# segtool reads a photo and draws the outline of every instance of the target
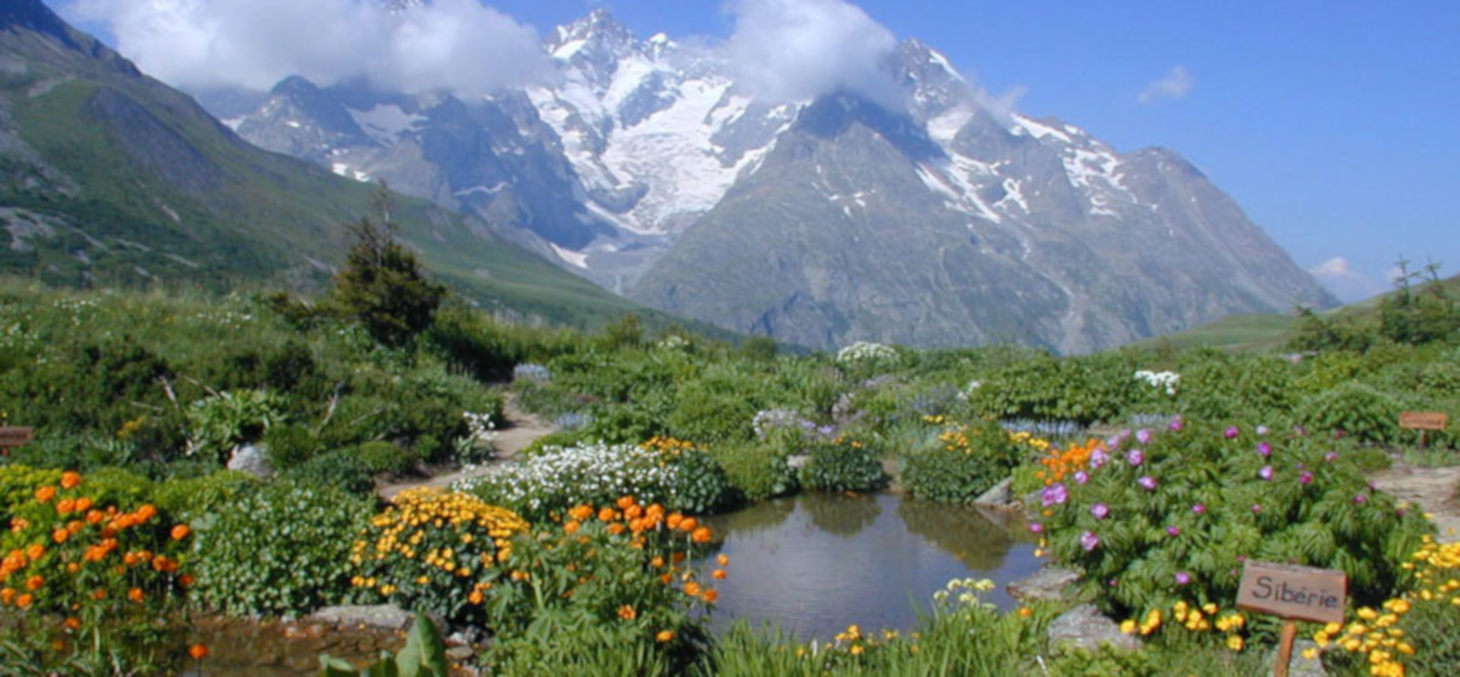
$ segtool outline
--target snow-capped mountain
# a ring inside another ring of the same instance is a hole
[[[1124,154],[1069,123],[1023,116],[976,90],[941,53],[915,39],[903,42],[885,63],[904,94],[904,105],[893,111],[846,93],[787,103],[758,100],[714,47],[677,42],[662,34],[641,40],[600,10],[552,32],[542,46],[555,71],[548,83],[465,102],[445,94],[379,93],[360,83],[320,88],[295,77],[282,82],[256,112],[231,122],[242,137],[267,148],[306,158],[358,180],[386,179],[392,187],[481,215],[585,277],[654,306],[725,326],[827,348],[858,339],[949,346],[1013,338],[1069,351],[1092,350],[1239,312],[1285,310],[1296,304],[1324,306],[1333,300],[1193,167],[1171,152],[1153,148]]]

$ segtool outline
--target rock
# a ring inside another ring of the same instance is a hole
[[[353,605],[326,607],[315,612],[310,618],[314,620],[350,626],[365,626],[390,630],[403,630],[409,627],[414,617],[411,613],[389,604],[380,605]]]
[[[469,660],[475,655],[475,651],[469,646],[456,646],[446,649],[446,657],[450,660],[456,662],[461,662]]]
[[[1065,598],[1064,589],[1079,580],[1079,572],[1056,566],[1046,566],[1032,576],[1009,584],[1006,589],[1011,596],[1020,600],[1059,600]]]
[[[974,505],[978,506],[995,507],[1003,507],[1010,503],[1011,493],[1012,477],[1008,477],[998,483],[974,500]]]
[[[1317,645],[1314,641],[1307,639],[1300,639],[1295,642],[1288,672],[1288,677],[1327,677],[1327,673],[1322,664],[1321,658],[1316,657],[1311,660],[1303,657],[1303,651],[1310,649],[1316,649]],[[1274,649],[1267,662],[1268,666],[1275,664],[1277,650]],[[1267,674],[1272,676],[1273,670],[1269,667]]]
[[[787,458],[787,465],[794,470],[799,470],[808,464],[811,456],[804,454],[792,455]]]
[[[273,474],[273,470],[266,458],[263,450],[257,445],[249,444],[235,447],[227,464],[227,469],[247,473],[261,479],[269,479]]]
[[[1097,608],[1088,603],[1074,608],[1055,619],[1049,626],[1048,635],[1052,647],[1057,652],[1069,648],[1081,648],[1093,651],[1105,644],[1124,650],[1134,650],[1139,648],[1139,642],[1135,637],[1122,633],[1115,622],[1101,614]]]

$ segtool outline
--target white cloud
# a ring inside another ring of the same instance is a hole
[[[288,75],[301,75],[322,86],[361,76],[378,85],[416,92],[444,88],[471,95],[501,87],[531,82],[545,73],[546,62],[536,31],[474,0],[441,0],[404,12],[390,13],[380,0],[75,0],[66,10],[69,18],[106,24],[116,36],[118,50],[138,63],[142,70],[176,86],[200,89],[236,87],[263,92]]]
[[[735,30],[726,47],[740,77],[756,94],[771,100],[784,101],[808,99],[839,90],[851,91],[895,110],[902,105],[902,96],[884,64],[898,44],[894,35],[858,7],[842,0],[732,0],[727,7],[735,18]]]
[[[1181,99],[1186,97],[1195,85],[1195,80],[1184,67],[1178,65],[1170,70],[1165,76],[1147,85],[1140,93],[1137,98],[1141,104],[1151,104],[1160,99]]]
[[[1386,285],[1367,274],[1353,269],[1344,257],[1335,257],[1307,269],[1319,282],[1345,302],[1359,301],[1373,296],[1386,290]]]

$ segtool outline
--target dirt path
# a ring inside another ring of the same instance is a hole
[[[1420,467],[1408,465],[1397,460],[1391,468],[1373,474],[1372,479],[1377,488],[1401,500],[1406,500],[1419,505],[1430,515],[1437,528],[1437,539],[1441,542],[1460,542],[1460,500],[1457,500],[1456,490],[1460,483],[1460,467]]]
[[[516,462],[515,455],[539,438],[556,431],[551,424],[541,421],[534,415],[523,410],[517,405],[515,397],[510,392],[505,395],[503,409],[503,422],[493,443],[495,454],[491,460],[483,464],[467,466],[451,473],[433,476],[429,478],[385,485],[377,491],[384,498],[388,500],[405,490],[421,487],[446,488],[458,481],[497,472],[508,465]]]

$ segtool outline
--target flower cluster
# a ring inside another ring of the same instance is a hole
[[[513,381],[530,381],[540,383],[547,383],[551,381],[551,372],[548,367],[540,364],[530,363],[521,363],[513,367]]]
[[[1047,447],[1047,456],[1038,461],[1044,469],[1037,472],[1036,477],[1042,480],[1047,487],[1062,482],[1068,477],[1079,483],[1087,480],[1091,456],[1098,450],[1104,453],[1104,443],[1092,437],[1082,444],[1070,444],[1064,450],[1053,446]]]
[[[839,350],[836,356],[836,361],[843,364],[864,363],[895,363],[898,359],[898,353],[891,347],[881,344],[862,341],[858,341]]]
[[[1188,633],[1204,634],[1216,631],[1224,636],[1223,644],[1232,651],[1239,652],[1245,649],[1246,641],[1243,632],[1247,627],[1249,618],[1241,611],[1223,611],[1216,603],[1208,602],[1200,604],[1179,600],[1170,606],[1169,620],[1161,607],[1150,608],[1139,620],[1135,618],[1127,619],[1120,624],[1121,631],[1127,634],[1138,634],[1143,637],[1148,637],[1165,628],[1172,632],[1184,631]]]
[[[504,471],[462,482],[455,487],[459,491],[471,493],[491,504],[506,506],[531,519],[540,519],[554,513],[561,514],[577,504],[609,502],[622,495],[637,495],[650,502],[666,502],[678,480],[679,465],[667,462],[660,451],[647,449],[638,445],[608,445],[599,443],[569,447],[549,447],[544,453],[512,466]]]
[[[350,582],[357,587],[373,589],[386,598],[452,618],[474,615],[470,607],[480,606],[491,592],[500,565],[512,555],[511,538],[529,527],[517,514],[461,493],[444,493],[431,487],[403,491],[386,511],[373,518],[352,550],[351,563],[360,569]]]
[[[472,461],[491,457],[493,451],[493,444],[497,436],[494,423],[490,414],[484,413],[463,412],[462,416],[468,428],[468,434],[453,441],[453,446],[459,460]]]
[[[1460,617],[1460,543],[1439,544],[1427,535],[1422,545],[1403,566],[1414,574],[1414,590],[1386,601],[1377,608],[1363,607],[1357,610],[1355,620],[1347,624],[1328,624],[1312,637],[1321,650],[1339,650],[1354,656],[1370,666],[1370,674],[1380,677],[1403,677],[1409,664],[1429,670],[1426,674],[1450,674],[1460,666],[1460,653],[1451,637]]]
[[[1181,379],[1180,374],[1169,371],[1155,372],[1147,370],[1139,370],[1134,373],[1135,380],[1141,381],[1154,388],[1163,390],[1169,396],[1175,396]]]
[[[131,510],[98,503],[84,487],[84,476],[70,471],[61,474],[58,483],[36,487],[29,500],[14,506],[3,541],[15,545],[0,561],[0,607],[31,615],[36,622],[60,621],[61,646],[69,644],[65,638],[86,633],[100,642],[112,629],[131,623],[147,624],[159,620],[179,605],[185,589],[193,583],[193,577],[184,571],[181,554],[191,542],[192,530],[187,524],[169,524],[155,507],[148,503]]]

